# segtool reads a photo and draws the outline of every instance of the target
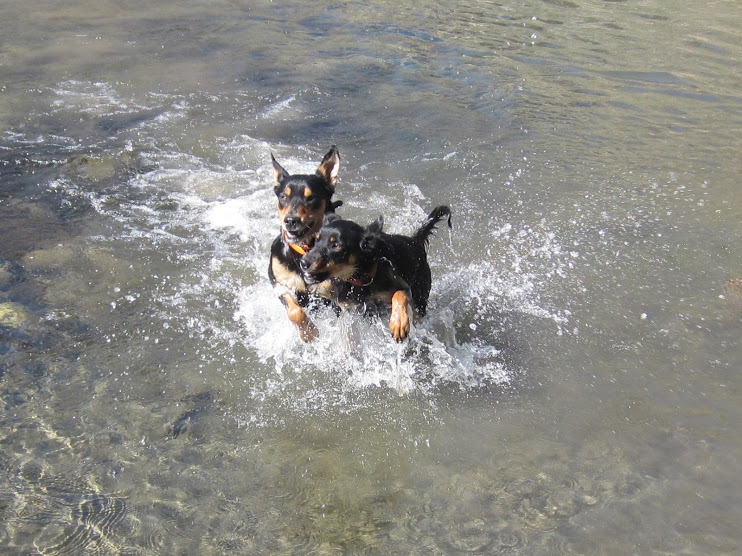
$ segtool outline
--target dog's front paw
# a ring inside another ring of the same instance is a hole
[[[305,314],[305,319],[302,323],[298,325],[298,329],[300,337],[303,341],[309,343],[315,340],[319,335],[319,330],[309,318]]]
[[[410,330],[411,314],[408,296],[402,291],[396,291],[392,298],[392,306],[391,315],[389,323],[389,328],[394,339],[399,342],[407,338]]]
[[[305,342],[312,342],[318,337],[319,333],[317,328],[307,315],[306,312],[290,294],[285,293],[281,298],[286,308],[289,319],[297,328],[301,339]]]

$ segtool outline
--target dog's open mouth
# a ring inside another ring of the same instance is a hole
[[[317,284],[323,282],[329,278],[329,273],[324,272],[320,273],[315,273],[303,272],[303,276],[306,283],[311,285],[312,284]]]
[[[304,226],[300,225],[285,225],[284,230],[286,237],[289,241],[297,242],[309,235],[312,229],[312,224]]]

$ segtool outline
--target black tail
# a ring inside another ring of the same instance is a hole
[[[451,212],[449,206],[442,205],[435,208],[429,215],[425,222],[415,233],[414,238],[419,241],[423,242],[426,247],[429,245],[429,239],[436,228],[436,226],[443,218],[448,217],[448,227],[451,228]]]

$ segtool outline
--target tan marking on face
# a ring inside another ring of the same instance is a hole
[[[312,196],[313,194],[312,190],[310,188],[306,187],[304,191],[304,197],[308,198]]]
[[[307,241],[318,232],[322,225],[323,216],[327,206],[327,201],[323,200],[319,207],[315,209],[310,209],[302,205],[296,206],[293,211],[290,203],[283,207],[279,201],[277,204],[277,209],[280,223],[283,225],[285,218],[290,215],[294,215],[298,217],[304,226],[308,226],[311,222],[311,227],[303,237],[303,241]],[[287,187],[286,190],[291,189]]]
[[[326,269],[331,277],[348,281],[357,273],[357,257],[352,254],[347,262],[339,264],[328,263]]]
[[[284,190],[283,192],[286,196],[290,197],[292,193],[292,188],[287,186]]]
[[[297,273],[285,267],[276,257],[272,257],[271,262],[271,268],[275,277],[276,282],[294,291],[306,291],[306,285],[302,277]]]
[[[313,235],[319,232],[322,225],[323,219],[326,209],[327,205],[327,201],[323,200],[319,207],[311,213],[315,219],[312,227],[311,234]]]

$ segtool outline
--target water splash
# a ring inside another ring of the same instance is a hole
[[[435,240],[429,257],[434,276],[428,316],[416,324],[409,340],[402,344],[393,342],[383,319],[367,319],[350,313],[338,319],[329,309],[313,316],[321,338],[309,346],[302,343],[267,280],[268,251],[277,229],[268,153],[277,149],[285,166],[299,172],[313,171],[316,157],[286,155],[280,145],[273,147],[243,134],[222,141],[224,161],[214,152],[206,159],[159,139],[187,109],[187,104],[169,98],[165,103],[174,117],[143,122],[138,130],[146,136],[128,150],[148,170],[129,175],[103,191],[84,191],[97,213],[118,222],[116,238],[100,235],[93,240],[102,244],[146,243],[174,264],[181,277],[169,280],[166,288],[161,273],[143,277],[139,289],[150,289],[155,316],[174,333],[180,330],[199,345],[200,362],[225,361],[214,370],[241,361],[251,369],[248,378],[236,379],[236,372],[210,378],[214,384],[245,389],[245,397],[255,400],[291,397],[287,404],[300,407],[318,403],[345,403],[347,393],[383,387],[407,394],[431,395],[442,385],[466,389],[506,384],[513,379],[503,354],[502,313],[514,313],[555,322],[559,334],[568,320],[569,311],[551,306],[543,299],[552,282],[566,276],[574,264],[574,255],[562,249],[558,236],[545,224],[538,228],[514,224],[480,223],[487,215],[469,214],[484,229],[492,229],[500,250],[488,249],[485,257],[466,255],[456,230]],[[415,184],[395,183],[385,190],[369,192],[366,184],[343,184],[341,199],[352,200],[343,207],[344,214],[364,223],[384,213],[390,233],[410,233],[427,215],[430,203]],[[121,110],[137,104],[120,100],[108,86],[68,83],[57,93],[67,109]],[[70,180],[57,180],[53,187],[72,190],[81,187]],[[292,98],[273,106],[283,111]]]

